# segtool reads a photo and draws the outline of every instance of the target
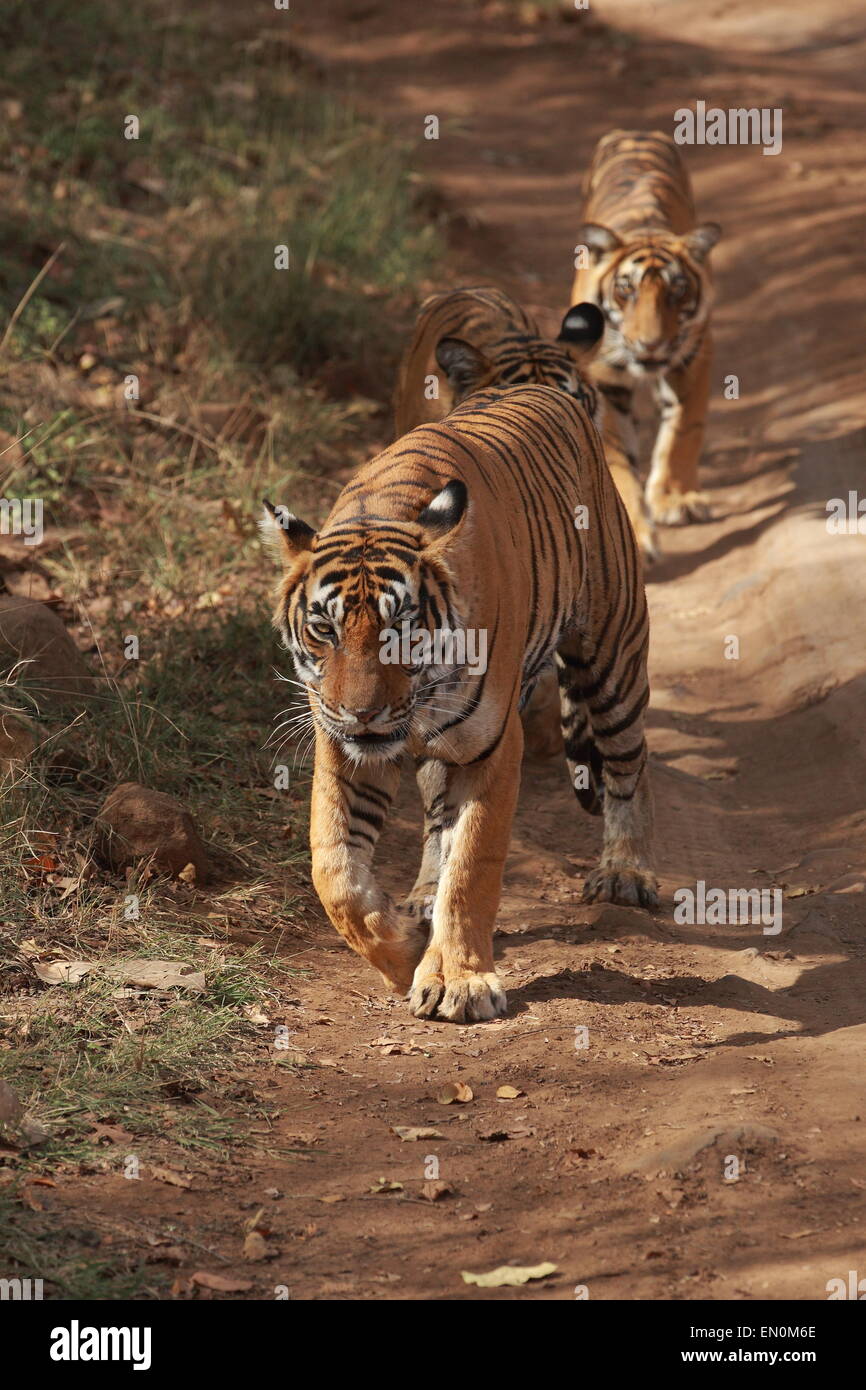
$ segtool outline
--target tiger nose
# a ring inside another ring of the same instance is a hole
[[[368,724],[378,715],[382,712],[382,707],[369,707],[371,708],[357,709],[354,712],[354,717],[359,723]]]

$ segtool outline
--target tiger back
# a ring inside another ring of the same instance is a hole
[[[688,171],[672,138],[661,132],[613,131],[599,141],[591,167],[578,242],[587,248],[588,264],[579,265],[571,293],[599,305],[605,316],[607,330],[591,373],[604,395],[607,408],[603,427],[607,457],[646,555],[655,555],[655,524],[680,524],[707,516],[707,500],[698,490],[698,470],[709,393],[712,352],[710,325],[714,289],[707,256],[721,234],[717,223],[697,223]],[[643,379],[652,383],[659,414],[659,425],[645,490],[641,486],[633,404],[633,392]]]
[[[536,384],[558,388],[580,403],[601,431],[602,403],[585,370],[595,353],[604,328],[603,317],[593,304],[576,304],[565,315],[556,342],[542,337],[533,318],[507,294],[494,286],[461,288],[429,297],[422,306],[411,342],[402,360],[394,399],[396,439],[419,424],[444,419],[453,408],[480,390]],[[541,676],[535,695],[523,714],[526,754],[544,759],[558,754],[562,747],[558,715],[558,694],[552,666]]]
[[[400,365],[394,398],[395,438],[420,424],[440,420],[474,391],[534,384],[556,387],[576,398],[600,427],[599,396],[584,373],[603,333],[603,320],[592,305],[573,306],[564,317],[557,341],[542,337],[534,320],[506,293],[492,286],[462,288],[430,296],[421,306],[414,333]]]
[[[359,470],[340,495],[319,534],[289,513],[269,520],[285,566],[275,617],[307,692],[316,748],[311,818],[312,878],[329,917],[350,945],[376,967],[395,991],[409,991],[412,1012],[461,1022],[489,1018],[505,1012],[505,996],[493,966],[492,940],[519,781],[522,743],[519,703],[551,656],[558,667],[563,734],[569,774],[580,804],[605,818],[602,857],[584,884],[584,898],[652,907],[658,901],[651,861],[651,807],[643,717],[649,694],[646,673],[648,622],[639,558],[628,519],[607,471],[597,432],[579,404],[557,388],[525,386],[476,394],[442,421],[417,427]],[[412,756],[424,806],[424,845],[420,874],[401,909],[383,892],[372,868],[376,843],[397,790],[403,756]],[[444,633],[463,637],[446,661],[437,643]]]

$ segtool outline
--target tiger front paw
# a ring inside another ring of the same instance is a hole
[[[711,514],[710,503],[706,495],[695,491],[684,492],[672,489],[655,491],[647,495],[647,503],[653,522],[660,525],[677,526],[710,520]]]
[[[468,1023],[490,1020],[507,1014],[507,1001],[505,992],[495,972],[479,973],[464,971],[446,977],[441,968],[441,962],[425,959],[416,971],[409,997],[409,1008],[416,1017],[425,1018],[435,1017],[457,1023]]]
[[[588,875],[585,881],[582,896],[585,903],[601,901],[655,910],[659,903],[658,882],[652,873],[627,865],[610,864],[598,868]]]

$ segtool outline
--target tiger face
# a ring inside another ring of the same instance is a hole
[[[665,232],[642,234],[635,240],[622,240],[617,234],[598,224],[584,225],[578,237],[588,248],[593,262],[590,274],[595,301],[603,310],[608,325],[601,355],[608,365],[624,368],[637,377],[670,371],[686,359],[697,340],[712,307],[712,286],[705,259],[722,232],[716,223],[707,223],[682,236]]]
[[[578,401],[597,422],[598,402],[596,393],[582,371],[592,358],[604,332],[604,318],[595,304],[581,303],[572,307],[564,317],[557,340],[552,341],[520,332],[507,333],[486,353],[466,340],[451,336],[440,338],[435,349],[436,360],[446,375],[452,395],[452,410],[475,392],[488,388],[504,389],[524,385],[546,385],[565,392]]]
[[[436,630],[456,630],[460,625],[446,553],[463,522],[467,503],[465,484],[453,479],[422,509],[415,523],[373,517],[339,522],[318,532],[286,511],[267,504],[261,529],[281,550],[285,574],[274,619],[309,699],[316,726],[356,763],[399,759],[412,736],[422,737],[434,725],[449,691],[459,683],[461,667],[436,662],[443,646],[431,640]]]

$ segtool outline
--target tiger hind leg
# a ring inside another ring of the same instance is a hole
[[[434,759],[422,759],[416,765],[416,779],[424,808],[423,848],[422,861],[415,883],[402,905],[407,914],[423,928],[432,929],[433,912],[444,856],[444,840],[450,825],[447,798],[448,787],[446,771],[443,764]]]
[[[592,815],[602,815],[604,791],[602,758],[594,742],[588,711],[575,680],[575,669],[561,653],[556,654],[562,739],[572,787],[582,808]]]
[[[621,694],[606,680],[600,686],[592,677],[590,667],[576,651],[559,651],[557,658],[560,674],[562,714],[568,764],[573,787],[582,806],[591,813],[604,815],[603,848],[599,866],[585,878],[583,901],[606,901],[651,909],[658,906],[658,884],[651,867],[652,807],[642,715],[648,693],[644,677]]]

